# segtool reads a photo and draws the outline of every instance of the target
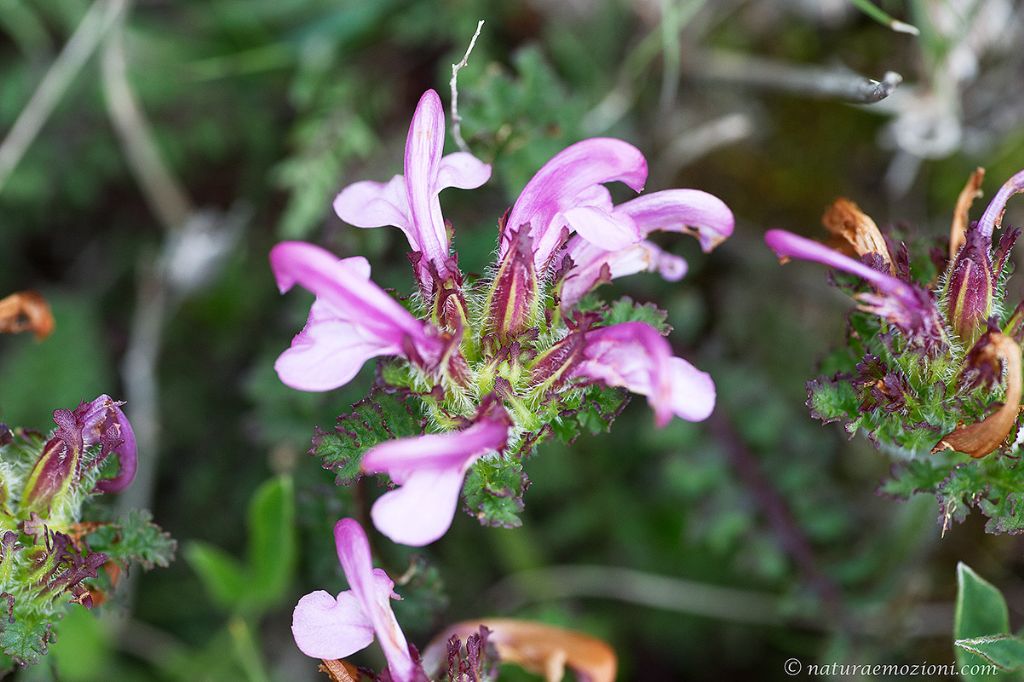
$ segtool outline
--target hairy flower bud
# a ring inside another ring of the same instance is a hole
[[[55,410],[53,416],[58,428],[57,434],[46,443],[40,456],[29,475],[25,485],[22,501],[22,508],[27,511],[46,512],[58,496],[65,493],[70,487],[77,472],[78,465],[84,445],[82,439],[81,430],[76,428],[76,421],[73,413],[69,410]]]
[[[990,252],[990,239],[976,229],[968,231],[965,244],[952,263],[947,282],[947,318],[950,325],[967,347],[973,345],[985,330],[988,319],[992,313],[995,283]]]
[[[510,232],[511,247],[502,260],[487,299],[487,309],[489,313],[489,324],[485,334],[493,334],[501,345],[516,338],[534,325],[539,312],[540,300],[540,291],[533,260],[532,242],[528,225],[524,225]]]

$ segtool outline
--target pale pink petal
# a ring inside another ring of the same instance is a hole
[[[607,250],[623,249],[639,241],[643,236],[638,230],[632,219],[624,215],[614,215],[594,206],[577,206],[562,212],[561,217],[568,226],[582,238],[600,248]]]
[[[566,226],[556,220],[556,216],[582,204],[593,202],[594,186],[609,182],[620,181],[640,192],[646,180],[647,166],[642,154],[634,147],[622,141],[608,138],[592,138],[570,146],[548,161],[528,183],[512,208],[506,224],[515,228],[529,223],[535,251],[535,263],[539,270],[545,266],[560,240],[559,232]],[[504,239],[500,247],[499,260],[509,248],[509,241]]]
[[[461,467],[444,469],[427,468],[416,471],[405,477],[401,487],[383,494],[373,505],[371,515],[376,528],[395,543],[418,547],[427,545],[441,538],[448,530],[453,520],[465,475],[465,468]]]
[[[347,657],[369,646],[374,638],[373,628],[357,600],[351,591],[342,592],[335,597],[324,591],[316,591],[301,597],[293,612],[292,623],[292,633],[297,646],[307,656],[324,659],[337,659]]]
[[[716,401],[716,391],[714,383],[709,374],[699,370],[682,358],[674,357],[669,359],[672,390],[671,395],[672,413],[688,421],[703,421],[711,415]]]
[[[420,250],[412,228],[404,179],[403,175],[395,175],[387,184],[369,181],[356,182],[343,189],[334,200],[333,207],[339,218],[352,225],[363,228],[371,228],[391,225],[403,229],[413,250]]]
[[[316,319],[317,306],[315,302],[305,328],[293,339],[291,347],[280,355],[274,365],[276,371],[283,383],[298,390],[309,391],[328,391],[347,384],[369,359],[385,355],[400,355],[403,351],[401,346],[381,341],[373,337],[367,337],[356,324],[333,317],[323,317]]]
[[[363,457],[360,468],[367,473],[387,473],[400,487],[383,495],[374,506],[373,515],[375,526],[394,541],[420,547],[440,538],[450,525],[456,508],[463,478],[469,467],[480,457],[503,448],[508,438],[509,418],[505,410],[499,407],[483,414],[469,427],[462,430],[387,441],[368,450]]]
[[[396,620],[390,604],[393,593],[393,583],[383,571],[373,569],[369,543],[364,531],[355,519],[342,519],[335,526],[334,534],[339,559],[354,596],[371,624],[386,658],[391,675],[398,682],[413,681],[417,667],[410,655],[407,641]]]
[[[407,338],[424,359],[436,359],[441,349],[441,342],[434,335],[429,335],[423,322],[419,321],[381,288],[362,276],[363,267],[355,263],[341,261],[322,248],[302,242],[283,242],[272,248],[270,255],[271,266],[282,293],[298,284],[310,291],[339,318],[348,320],[361,328],[364,338],[374,338],[384,345],[403,347]]]
[[[646,235],[653,231],[665,231],[691,233],[697,236],[704,251],[710,251],[733,233],[735,217],[725,203],[711,194],[696,189],[670,189],[641,196],[614,207],[615,216],[630,216],[642,234]]]
[[[471,154],[466,152],[457,152],[444,156],[440,162],[434,186],[435,193],[451,187],[463,189],[473,189],[481,186],[487,182],[491,175],[491,166],[481,161]]]
[[[413,117],[408,134],[405,152],[405,177],[409,209],[420,250],[429,261],[437,266],[442,278],[446,274],[445,265],[449,255],[449,242],[437,195],[437,179],[440,166],[444,139],[444,113],[440,99],[435,91],[428,89],[420,99]]]
[[[570,308],[607,277],[614,279],[644,271],[658,271],[667,281],[679,281],[686,273],[688,268],[685,259],[666,252],[652,242],[644,241],[617,251],[607,251],[584,241],[577,241],[570,242],[569,254],[574,264],[566,276],[561,291],[561,304],[564,311]]]
[[[574,376],[599,381],[607,385],[624,387],[634,393],[646,396],[655,414],[656,423],[660,426],[667,425],[673,414],[691,421],[701,420],[709,414],[708,399],[713,407],[714,390],[709,377],[689,366],[684,360],[681,366],[672,355],[668,342],[651,326],[638,322],[627,322],[586,332],[583,353],[585,359],[573,370]]]

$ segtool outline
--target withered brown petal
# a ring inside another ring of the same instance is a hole
[[[42,340],[51,334],[55,325],[53,316],[49,305],[40,293],[33,291],[22,291],[10,295],[0,300],[0,333],[19,333],[27,331],[33,332],[38,340]]]
[[[531,673],[542,675],[549,682],[561,682],[566,666],[591,682],[614,682],[617,669],[617,656],[608,644],[589,635],[532,621],[502,618],[484,618],[456,623],[434,638],[424,652],[423,659],[427,671],[444,659],[446,642],[453,634],[465,639],[479,630],[481,624],[493,631],[488,640],[495,645],[501,660],[514,663]]]
[[[1004,442],[1016,423],[1022,395],[1021,356],[1020,346],[1010,337],[999,332],[988,332],[977,343],[985,345],[978,350],[978,361],[1004,367],[1006,376],[1006,399],[1004,404],[983,420],[969,425],[962,425],[940,440],[932,451],[933,453],[948,449],[966,453],[975,458],[981,458],[991,453]]]
[[[360,673],[355,667],[343,660],[335,660],[321,659],[322,662],[318,669],[321,672],[326,673],[332,682],[358,682],[360,678]]]
[[[969,212],[974,200],[982,195],[981,187],[985,173],[985,168],[978,167],[973,172],[958,196],[956,203],[951,226],[949,250],[950,259],[954,258],[966,241],[966,231],[968,226]]]
[[[894,274],[894,266],[886,243],[876,223],[853,202],[845,198],[839,197],[828,207],[822,217],[822,222],[828,231],[837,238],[839,251],[859,257],[872,253],[878,254],[888,266],[891,274]]]

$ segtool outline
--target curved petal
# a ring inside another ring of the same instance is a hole
[[[363,277],[361,265],[340,260],[322,248],[304,242],[282,242],[273,247],[270,254],[271,265],[281,291],[285,292],[297,283],[310,291],[338,318],[350,321],[362,330],[364,338],[376,338],[381,345],[404,347],[403,340],[408,338],[424,359],[435,360],[441,349],[441,340],[427,334],[425,326],[382,289],[371,281]]]
[[[583,239],[602,249],[611,250],[623,249],[639,241],[643,236],[629,216],[610,213],[594,206],[579,206],[568,209],[560,214],[566,224]]]
[[[372,507],[371,514],[375,527],[392,541],[401,544],[419,547],[435,542],[445,534],[453,521],[466,469],[461,467],[442,469],[428,468],[413,472],[407,476],[400,487],[381,496]]]
[[[429,261],[437,266],[442,277],[446,274],[445,265],[449,255],[448,237],[437,196],[437,182],[444,142],[444,111],[438,94],[433,90],[427,90],[421,97],[413,117],[407,137],[404,166],[409,209],[420,250]]]
[[[466,152],[457,152],[446,155],[441,159],[434,185],[434,190],[436,194],[444,189],[452,187],[463,189],[473,189],[481,186],[489,180],[492,170],[490,165],[481,161],[471,154]]]
[[[639,322],[629,322],[587,331],[584,338],[583,361],[573,369],[574,376],[600,381],[610,386],[619,386],[646,397],[655,413],[656,425],[663,426],[669,422],[673,414],[689,421],[700,421],[708,416],[714,403],[714,388],[709,376],[697,370],[684,361],[672,356],[669,344],[652,326]]]
[[[1008,200],[1015,194],[1024,192],[1024,171],[1020,171],[1005,182],[990,202],[978,223],[978,229],[984,234],[990,237],[995,229],[1001,226],[1002,217],[1005,211]]]
[[[641,196],[616,206],[614,212],[616,216],[624,215],[631,217],[642,234],[646,235],[653,231],[665,231],[689,233],[698,238],[704,251],[709,252],[733,233],[735,220],[731,211],[724,202],[709,193],[693,189],[670,189]]]
[[[688,421],[703,421],[711,415],[716,401],[716,391],[714,383],[709,374],[699,370],[684,359],[677,357],[671,357],[669,362],[671,381],[671,399],[672,413]]]
[[[335,526],[334,533],[339,560],[352,591],[363,612],[371,624],[386,658],[391,676],[399,681],[413,680],[417,667],[410,654],[408,644],[390,606],[390,600],[393,596],[393,583],[382,570],[373,570],[369,542],[361,526],[353,519],[342,519]]]
[[[539,270],[544,267],[560,240],[559,232],[563,226],[555,222],[555,216],[579,205],[581,196],[592,190],[593,186],[615,181],[622,181],[636,191],[641,191],[647,176],[647,164],[639,150],[623,141],[609,138],[592,138],[571,145],[547,162],[527,184],[509,214],[506,224],[515,227],[529,223],[535,251],[535,263]],[[499,254],[499,260],[508,249],[509,243],[503,239]]]
[[[369,646],[374,638],[373,627],[361,608],[359,602],[351,591],[345,591],[334,597],[324,591],[316,591],[302,597],[294,609],[291,628],[296,645],[307,656],[324,659],[337,659],[347,657]]]
[[[857,276],[870,283],[879,293],[864,293],[857,296],[862,308],[888,320],[908,333],[928,340],[942,338],[943,331],[929,292],[861,263],[819,243],[783,230],[773,229],[766,232],[765,241],[780,259],[797,258],[820,263]]]
[[[303,330],[295,336],[290,347],[279,356],[274,366],[277,373],[283,383],[298,390],[309,391],[328,391],[344,385],[351,381],[368,360],[384,355],[399,355],[403,352],[401,346],[382,342],[378,339],[364,335],[359,327],[351,322],[326,314],[318,300],[311,308],[309,318]]]
[[[412,228],[403,175],[396,175],[387,183],[364,181],[354,183],[344,188],[334,199],[333,208],[340,219],[356,227],[367,228],[386,226],[394,226],[403,230],[407,237],[413,250],[420,250]]]
[[[678,281],[684,277],[688,269],[685,259],[665,251],[647,240],[617,251],[608,251],[574,238],[568,252],[574,264],[565,277],[560,294],[563,311],[570,308],[594,288],[608,280],[646,271],[657,271],[667,281]]]
[[[137,444],[133,428],[125,414],[120,408],[121,402],[115,401],[106,394],[102,394],[90,402],[81,404],[74,412],[74,416],[81,429],[83,447],[88,447],[98,443],[104,442],[104,438],[112,438],[118,443],[112,450],[118,455],[119,468],[118,473],[113,477],[96,482],[96,490],[106,493],[118,492],[129,486],[134,479],[137,468]]]

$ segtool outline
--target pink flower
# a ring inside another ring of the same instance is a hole
[[[498,451],[505,447],[510,424],[509,416],[497,401],[486,401],[472,424],[463,430],[424,435],[385,442],[372,448],[363,456],[361,467],[365,473],[387,473],[399,487],[382,495],[372,507],[371,516],[377,529],[395,542],[413,546],[422,546],[432,543],[444,535],[452,523],[466,473],[472,464],[486,454]]]
[[[765,241],[780,259],[797,258],[821,263],[859,277],[873,286],[876,293],[863,293],[855,295],[862,309],[885,319],[900,328],[910,337],[932,346],[941,340],[944,334],[931,294],[917,286],[870,267],[817,242],[783,230],[774,229],[766,232]]]
[[[673,356],[668,341],[651,326],[640,322],[627,322],[584,332],[580,358],[568,376],[625,388],[634,393],[646,396],[655,414],[657,426],[665,426],[674,415],[689,421],[701,421],[709,417],[715,404],[716,392],[711,377],[681,358]]]
[[[404,175],[396,175],[387,183],[364,181],[349,185],[334,200],[334,209],[341,219],[355,226],[365,228],[392,225],[403,230],[413,251],[422,254],[416,271],[422,291],[429,293],[434,290],[434,276],[443,281],[457,269],[450,257],[449,235],[441,212],[438,194],[448,187],[471,189],[481,186],[490,178],[491,168],[468,153],[458,152],[443,156],[445,120],[440,98],[434,90],[427,90],[419,101],[410,126],[405,148]]]
[[[400,598],[393,591],[394,583],[383,570],[373,568],[368,538],[362,528],[354,519],[347,518],[336,522],[334,533],[338,557],[351,589],[334,596],[324,591],[315,591],[301,598],[293,611],[292,632],[297,646],[307,656],[323,659],[340,659],[351,655],[367,647],[377,638],[386,658],[390,675],[395,682],[426,682],[426,676],[410,653],[408,644],[391,608],[390,600]]]
[[[687,264],[682,258],[668,253],[644,238],[656,231],[681,232],[697,235],[704,251],[709,252],[731,235],[734,228],[733,214],[720,199],[702,191],[690,189],[672,189],[641,196],[614,207],[611,214],[613,219],[630,221],[640,234],[637,241],[623,248],[613,249],[603,248],[579,235],[572,237],[566,246],[566,254],[573,266],[565,273],[561,291],[561,304],[564,310],[574,305],[593,288],[612,279],[644,271],[657,271],[668,281],[679,281],[687,272]]]
[[[621,249],[639,240],[642,236],[629,216],[614,216],[610,194],[602,183],[620,181],[639,193],[647,178],[647,164],[639,150],[624,141],[608,138],[591,138],[569,146],[546,163],[527,184],[508,215],[498,254],[500,262],[511,246],[511,234],[529,225],[529,235],[533,246],[535,267],[541,274],[545,271],[554,254],[571,233],[577,233],[585,240],[605,249]]]
[[[370,266],[363,257],[340,259],[314,245],[298,242],[284,242],[275,246],[270,253],[271,266],[282,294],[298,283],[317,296],[304,329],[294,338],[291,347],[278,358],[275,367],[283,383],[301,390],[320,391],[333,389],[348,383],[368,359],[384,355],[402,356],[426,369],[435,367],[444,349],[444,342],[431,326],[415,318],[388,294],[370,280]]]

